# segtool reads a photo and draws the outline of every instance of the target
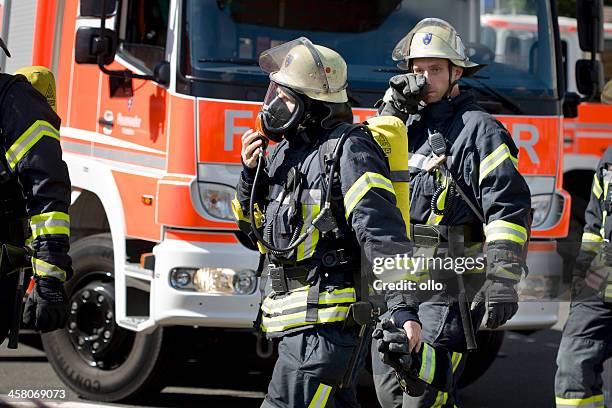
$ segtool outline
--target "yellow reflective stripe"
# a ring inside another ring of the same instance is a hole
[[[486,242],[489,242],[499,240],[508,240],[516,242],[523,245],[527,242],[527,232],[525,228],[520,225],[502,220],[495,220],[488,224],[485,228]]]
[[[44,136],[48,136],[59,141],[59,131],[52,126],[49,122],[41,120],[37,120],[20,136],[6,152],[5,157],[11,169],[14,169],[23,156]]]
[[[66,272],[60,268],[54,265],[37,258],[32,257],[32,265],[34,270],[34,274],[41,277],[52,277],[57,279],[63,282],[66,278]]]
[[[303,243],[298,246],[295,260],[300,261],[310,257],[314,254],[319,238],[320,231],[315,228],[313,232],[305,239]],[[303,224],[300,233],[301,235],[310,226],[312,222],[320,213],[320,205],[312,205],[302,204],[302,216]]]
[[[316,392],[312,400],[308,406],[308,408],[324,408],[326,405],[332,390],[332,387],[321,383],[318,387]]]
[[[231,202],[232,211],[234,216],[237,221],[241,221],[246,222],[250,224],[250,218],[245,215],[243,211],[242,206],[236,196]],[[254,205],[254,216],[257,228],[261,228],[263,224],[263,215],[259,208],[258,204],[256,202]]]
[[[296,313],[292,314],[273,317],[269,317],[263,316],[261,328],[265,332],[278,332],[288,330],[292,328],[309,325],[325,323],[340,322],[346,320],[348,314],[349,306],[338,306],[318,310],[318,318],[316,322],[306,322],[306,311]]]
[[[366,172],[359,177],[348,190],[344,198],[344,203],[346,214],[345,213],[347,220],[354,208],[368,191],[373,188],[380,188],[389,192],[395,195],[395,192],[392,184],[390,180],[378,173],[370,172]]]
[[[582,236],[582,242],[593,242],[597,243],[602,242],[604,241],[603,237],[597,234],[592,233],[588,232],[584,232]]]
[[[518,164],[518,159],[511,155],[510,150],[506,144],[502,144],[496,149],[482,160],[480,164],[480,169],[479,184],[481,184],[484,178],[503,162],[505,159],[510,158],[515,166]]]
[[[453,352],[452,355],[451,359],[452,363],[452,372],[454,373],[458,367],[463,355],[462,354],[462,353],[457,352]]]
[[[594,179],[592,185],[592,191],[596,198],[599,200],[603,192],[603,189],[597,175],[597,173],[594,174]]]
[[[517,274],[502,267],[496,267],[494,273],[495,276],[504,278],[516,281],[520,281],[521,277],[521,275],[517,275]]]
[[[571,407],[594,408],[604,408],[604,398],[603,394],[599,394],[590,397],[581,399],[579,398],[566,398],[556,397],[555,401],[557,408],[564,407]]]
[[[518,170],[518,158],[516,158],[512,156],[510,157],[516,169]]]
[[[32,232],[32,240],[42,235],[54,234],[59,235],[65,235],[70,236],[70,219],[68,214],[61,212],[49,212],[33,216],[30,219],[30,225]]]
[[[436,208],[439,210],[444,210],[446,203],[447,194],[450,186],[450,178],[444,178],[443,181],[444,188],[442,192],[439,196],[436,202]],[[426,223],[428,225],[439,225],[445,215],[438,215],[434,213],[434,212],[430,210],[430,214]]]
[[[435,366],[436,362],[435,349],[427,343],[423,343],[422,359],[421,366],[419,373],[419,378],[431,385],[433,380],[435,372]]]
[[[261,308],[263,312],[268,314],[277,313],[282,313],[283,311],[301,307],[306,307],[307,298],[309,286],[304,287],[292,292],[287,296],[280,299],[273,299],[266,297],[262,303]],[[319,303],[317,304],[324,305],[347,303],[352,303],[356,302],[356,293],[354,288],[346,288],[344,289],[338,289],[331,292],[326,291],[319,293]]]
[[[234,198],[231,202],[232,211],[236,221],[241,221],[245,222],[250,223],[250,220],[244,214],[240,203],[238,199]]]
[[[431,408],[442,408],[446,403],[448,399],[448,393],[442,391],[438,391],[435,401]]]

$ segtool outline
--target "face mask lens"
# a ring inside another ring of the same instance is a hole
[[[267,92],[262,111],[264,114],[266,121],[266,125],[271,129],[281,129],[289,124],[297,113],[299,103],[296,96],[290,91],[272,82]]]

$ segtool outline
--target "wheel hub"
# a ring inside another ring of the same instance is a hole
[[[94,282],[77,291],[72,295],[70,305],[70,313],[67,324],[67,329],[70,339],[78,353],[87,360],[96,364],[110,351],[117,328],[114,319],[114,299],[112,287],[106,284],[98,282]]]

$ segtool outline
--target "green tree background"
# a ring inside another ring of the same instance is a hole
[[[557,0],[558,7],[558,11],[561,16],[575,17],[576,13],[576,0]],[[604,0],[604,6],[612,6],[612,0]]]

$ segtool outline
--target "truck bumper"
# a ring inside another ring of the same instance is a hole
[[[247,249],[239,243],[219,243],[184,241],[167,239],[154,248],[155,260],[155,270],[151,288],[151,317],[157,325],[182,325],[227,328],[252,328],[260,303],[260,295],[258,286],[253,294],[246,295],[230,294],[216,294],[175,289],[170,284],[170,271],[174,268],[199,268],[204,267],[227,268],[236,270],[257,269],[259,258],[258,253]]]
[[[529,275],[518,285],[519,299],[519,309],[516,315],[503,327],[504,329],[531,330],[542,329],[551,327],[557,322],[559,307],[558,301],[561,290],[561,275],[563,267],[563,262],[556,250],[555,242],[531,242],[527,260]]]

